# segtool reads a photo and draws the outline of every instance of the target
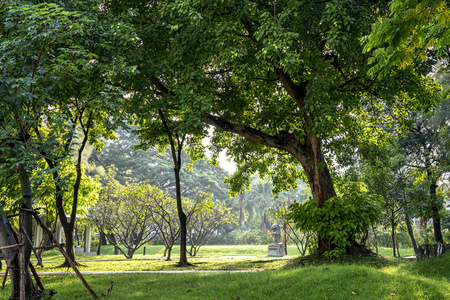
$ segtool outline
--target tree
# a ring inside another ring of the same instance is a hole
[[[105,141],[105,147],[100,151],[93,151],[89,158],[89,162],[97,167],[106,169],[113,164],[117,168],[116,179],[123,184],[131,179],[137,182],[143,181],[147,181],[152,185],[159,186],[164,192],[170,194],[173,198],[176,195],[174,182],[173,169],[173,163],[170,149],[165,149],[163,153],[159,153],[157,147],[149,147],[146,151],[133,148],[139,145],[138,136],[132,133],[132,129],[137,131],[138,127],[131,127],[129,130],[121,129],[116,130],[117,140],[111,140]],[[222,199],[228,199],[228,186],[223,182],[228,173],[220,167],[210,164],[207,159],[195,161],[191,161],[185,151],[182,151],[181,158],[184,163],[181,168],[180,175],[183,179],[183,183],[181,187],[181,196],[194,199],[198,192],[206,192],[210,193],[212,198],[217,200]],[[89,176],[96,176],[95,172],[91,172]],[[91,169],[95,171],[95,167]]]
[[[370,25],[387,12],[387,1],[316,1],[297,2],[281,1],[270,4],[257,1],[207,1],[178,1],[148,6],[136,1],[111,1],[110,9],[114,11],[139,10],[142,14],[128,17],[143,42],[133,61],[139,64],[140,76],[134,79],[136,93],[152,94],[159,97],[153,101],[176,110],[178,118],[189,129],[209,125],[218,129],[212,141],[215,154],[225,147],[238,164],[238,171],[228,182],[238,191],[255,171],[262,175],[271,174],[276,192],[294,185],[300,176],[299,163],[311,189],[313,197],[320,207],[336,195],[327,160],[340,149],[335,139],[357,139],[361,134],[352,131],[353,124],[362,120],[365,108],[380,105],[394,106],[400,110],[409,106],[416,110],[427,109],[434,104],[433,90],[423,84],[423,75],[411,68],[390,70],[389,76],[367,75],[369,54],[364,54],[360,40],[370,33]],[[321,254],[335,247],[324,237],[319,236],[318,245]],[[419,95],[428,94],[428,102],[417,101]],[[370,110],[370,114],[382,114],[376,110]],[[402,93],[411,97],[396,97]]]
[[[411,127],[407,135],[399,140],[399,146],[402,150],[402,153],[408,158],[407,166],[418,169],[425,173],[429,188],[429,199],[428,203],[429,209],[427,215],[433,218],[433,224],[436,243],[443,243],[439,212],[443,206],[443,199],[437,193],[437,183],[443,174],[448,171],[449,163],[448,153],[450,149],[449,145],[446,141],[447,136],[445,128],[448,127],[447,119],[441,119],[441,122],[433,122],[433,115],[429,115],[413,114],[414,126]]]
[[[152,221],[153,207],[153,203],[165,197],[162,191],[145,183],[129,183],[124,186],[117,182],[114,178],[115,171],[110,168],[103,178],[103,184],[98,202],[95,206],[91,207],[89,213],[89,219],[98,227],[99,231],[105,234],[111,244],[118,248],[127,259],[131,259],[136,250],[157,236],[156,225]],[[126,253],[119,245],[119,243],[127,249]],[[116,239],[111,239],[109,234],[114,234]]]
[[[211,237],[213,235],[218,231],[220,227],[233,223],[234,219],[234,215],[231,214],[230,210],[226,208],[223,204],[216,202],[215,203],[204,194],[199,194],[197,199],[189,201],[187,207],[190,216],[187,225],[187,240],[190,248],[188,252],[190,256],[196,256],[202,245],[206,244]]]
[[[35,131],[39,124],[54,116],[50,107],[56,104],[51,96],[51,90],[55,87],[54,78],[60,72],[70,72],[74,66],[67,57],[74,54],[81,64],[87,54],[73,45],[71,38],[80,33],[82,23],[79,15],[73,12],[68,12],[56,5],[50,4],[32,5],[24,1],[5,1],[0,7],[1,14],[0,21],[0,41],[2,50],[0,58],[0,66],[2,74],[0,81],[1,112],[0,119],[1,128],[0,139],[2,154],[2,165],[0,169],[3,176],[10,176],[7,180],[19,179],[14,184],[20,183],[23,199],[18,202],[21,209],[20,218],[20,240],[25,244],[21,266],[11,265],[13,283],[11,299],[24,298],[30,298],[36,293],[28,273],[28,268],[31,252],[31,242],[32,232],[31,213],[33,196],[31,182],[40,180],[39,176],[31,177],[33,170],[39,170],[37,162],[40,158],[39,151],[42,144],[41,138]],[[12,237],[11,228],[6,222],[2,222],[3,228],[2,233]],[[8,255],[16,256],[19,252],[17,248],[8,252]],[[73,80],[79,79],[79,73],[75,72]],[[67,153],[60,151],[60,157],[65,158]],[[13,257],[8,257],[7,262],[14,262]],[[18,176],[12,175],[11,171],[16,172]],[[42,172],[34,174],[42,176]],[[5,238],[1,242],[8,242]]]
[[[171,254],[172,248],[175,243],[179,238],[180,232],[181,231],[180,226],[179,219],[177,211],[177,204],[175,199],[169,197],[165,199],[159,198],[155,199],[152,204],[152,214],[150,215],[152,222],[158,227],[157,233],[159,237],[164,243],[165,249],[166,260],[169,261],[171,260]]]

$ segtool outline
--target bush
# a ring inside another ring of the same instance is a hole
[[[295,203],[288,208],[292,211],[288,214],[288,219],[293,220],[301,231],[311,231],[316,233],[319,237],[328,239],[334,244],[335,248],[330,250],[326,255],[338,256],[352,247],[352,241],[359,235],[363,234],[374,224],[378,221],[381,213],[381,198],[377,196],[368,194],[361,185],[357,183],[352,183],[345,187],[342,195],[334,197],[326,201],[323,207],[319,207],[318,203],[311,198],[303,204]]]

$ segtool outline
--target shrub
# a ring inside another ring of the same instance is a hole
[[[288,218],[296,223],[300,230],[316,232],[319,237],[328,239],[334,244],[335,248],[328,252],[327,255],[337,256],[343,253],[352,247],[352,241],[354,241],[355,237],[364,233],[374,224],[378,221],[381,213],[381,205],[382,201],[380,197],[367,193],[361,184],[353,183],[344,189],[343,195],[334,197],[326,201],[323,207],[319,207],[318,203],[311,198],[303,204],[295,203],[289,207],[290,211]]]

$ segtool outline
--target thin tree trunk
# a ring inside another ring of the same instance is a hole
[[[244,222],[244,217],[243,204],[245,196],[245,191],[244,191],[238,196],[239,202],[239,228],[242,229],[242,226]]]
[[[413,229],[411,223],[410,216],[409,218],[409,214],[404,208],[405,216],[405,220],[407,227],[408,233],[410,237],[413,247],[416,257],[418,254],[418,250],[415,238],[413,233]]]
[[[104,237],[105,239],[103,231],[100,231],[99,240],[98,248],[97,249],[97,253],[95,254],[100,255],[101,255],[101,247],[103,243]]]
[[[396,247],[395,236],[395,232],[396,228],[395,223],[393,218],[391,218],[391,230],[392,228],[391,236],[393,252],[393,256],[396,257]]]
[[[376,253],[377,255],[379,254],[378,247],[378,242],[376,233],[375,228],[372,227],[372,228],[374,235],[375,245],[376,249]]]
[[[182,204],[181,193],[181,181],[180,177],[181,165],[181,157],[183,145],[186,135],[184,134],[181,138],[175,133],[177,140],[178,145],[175,148],[175,143],[173,135],[166,121],[162,110],[160,108],[158,111],[159,115],[167,134],[168,138],[170,142],[172,158],[173,159],[176,187],[176,192],[177,210],[180,223],[180,259],[178,264],[181,266],[185,266],[189,265],[187,258],[187,217],[183,210]]]
[[[172,247],[167,247],[165,250],[165,254],[167,254],[166,261],[171,261],[171,255]]]

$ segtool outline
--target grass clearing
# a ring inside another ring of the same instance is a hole
[[[204,256],[214,257],[242,255],[267,256],[267,246],[205,246],[201,257],[189,261],[194,264],[186,270],[244,270],[253,272],[239,273],[188,273],[176,274],[156,273],[134,274],[107,274],[85,275],[86,279],[100,298],[104,299],[111,281],[115,283],[110,299],[272,299],[440,299],[450,299],[450,252],[438,258],[421,261],[409,260],[378,256],[331,259],[312,257],[298,257],[287,260],[279,260],[255,258],[208,259]],[[123,260],[123,255],[112,255],[113,248],[105,247],[105,256],[77,255],[79,261],[88,258],[95,260],[82,262],[81,271],[95,270],[130,271],[185,270],[175,266],[179,258],[175,255],[178,249],[174,250],[173,260],[169,262],[162,259],[163,249],[156,246],[146,246],[146,257],[139,253],[133,260]],[[41,277],[45,287],[57,290],[58,294],[51,299],[92,299],[76,275],[50,275]],[[68,269],[59,268],[60,262],[48,262],[62,260],[55,251],[46,251],[44,257],[44,271],[64,271]],[[9,298],[10,288],[8,279],[5,290],[0,291],[0,300]],[[381,253],[391,254],[391,249],[379,249]],[[293,248],[289,253],[296,253]],[[108,262],[103,259],[114,259]]]
[[[241,245],[237,246],[233,245],[206,245],[201,248],[199,253],[195,258],[210,257],[233,256],[267,256],[268,249],[266,245]],[[147,245],[145,248],[146,255],[143,255],[144,247],[142,247],[134,254],[133,259],[164,259],[164,246],[160,245]],[[76,254],[77,260],[90,260],[121,259],[125,259],[125,256],[121,254],[117,255],[114,255],[114,247],[109,245],[105,246],[102,246],[102,255],[96,255]],[[62,261],[65,259],[58,250],[51,250],[49,251],[45,251],[42,256],[44,261]],[[288,256],[294,257],[300,255],[295,245],[288,245]],[[175,245],[172,251],[172,259],[174,260],[179,258],[179,246]],[[95,250],[93,247],[91,250]]]
[[[421,261],[376,257],[356,258],[335,260],[312,258],[298,258],[292,259],[278,270],[246,273],[222,273],[144,274],[116,274],[86,275],[85,277],[100,297],[104,298],[111,281],[115,281],[110,299],[258,299],[409,299],[450,299],[450,252],[440,257]],[[90,296],[75,275],[52,276],[42,276],[45,287],[58,290],[58,294],[52,299],[90,299]],[[9,291],[5,290],[0,292],[0,299],[8,299]]]

